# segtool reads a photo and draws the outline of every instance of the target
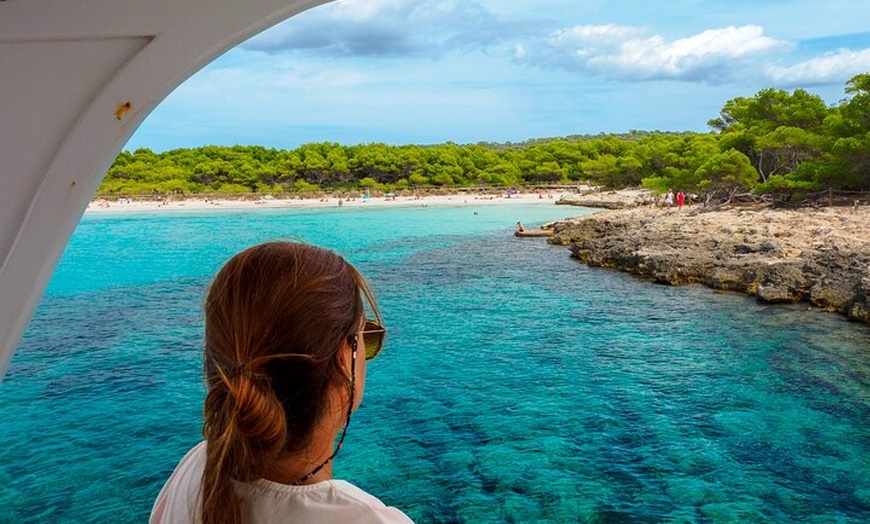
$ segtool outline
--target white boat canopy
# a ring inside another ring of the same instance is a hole
[[[3,375],[70,237],[111,162],[146,116],[177,86],[221,54],[255,34],[325,0],[28,0],[0,0],[0,207],[0,380]]]

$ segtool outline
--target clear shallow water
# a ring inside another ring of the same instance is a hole
[[[552,206],[517,207],[228,212],[153,216],[88,216],[78,228],[0,389],[0,522],[144,522],[160,486],[183,453],[199,439],[201,303],[205,285],[228,256],[253,243],[274,238],[302,239],[335,249],[357,264],[375,285],[390,332],[388,347],[369,367],[366,398],[351,427],[335,472],[405,511],[418,522],[866,522],[870,513],[870,328],[794,307],[766,307],[739,296],[715,294],[704,288],[667,288],[616,273],[583,267],[568,258],[567,249],[510,235],[517,219],[531,226],[580,211]]]

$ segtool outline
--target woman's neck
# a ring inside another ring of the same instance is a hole
[[[330,459],[335,452],[334,445],[336,438],[344,423],[341,417],[331,416],[325,416],[315,429],[309,446],[297,453],[285,455],[279,458],[264,476],[266,480],[290,485],[299,483],[303,485],[312,484],[331,479],[333,470],[333,463]],[[319,468],[311,477],[305,478],[318,468]]]
[[[286,459],[282,459],[263,477],[267,480],[287,485],[307,485],[332,479],[333,465],[331,460],[327,463],[313,475],[306,479],[311,472],[329,458],[332,454],[332,450],[326,450],[320,460],[312,460],[308,458],[311,455],[303,455],[291,456]]]

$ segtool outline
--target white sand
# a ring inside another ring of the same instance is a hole
[[[294,208],[339,207],[339,197],[332,197],[323,199],[290,199],[286,200],[272,199],[248,200],[206,200],[199,198],[161,202],[162,201],[111,201],[96,199],[89,204],[86,213],[118,213],[190,211],[203,210],[279,209]],[[344,199],[341,207],[358,207],[362,208],[381,207],[414,207],[456,205],[504,205],[531,204],[554,205],[565,193],[521,193],[510,195],[459,194],[451,195],[427,195],[419,197],[407,196],[398,196],[394,198],[372,197],[367,199],[357,198],[350,200]]]

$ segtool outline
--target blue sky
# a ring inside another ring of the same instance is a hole
[[[234,48],[181,85],[145,121],[125,148],[149,147],[155,151],[212,144],[291,148],[310,142],[417,144],[521,141],[533,138],[646,130],[703,131],[729,98],[751,96],[764,87],[808,89],[832,105],[844,97],[844,82],[857,73],[870,72],[870,2],[863,0],[686,0],[655,2],[644,0],[338,0],[302,13]]]

